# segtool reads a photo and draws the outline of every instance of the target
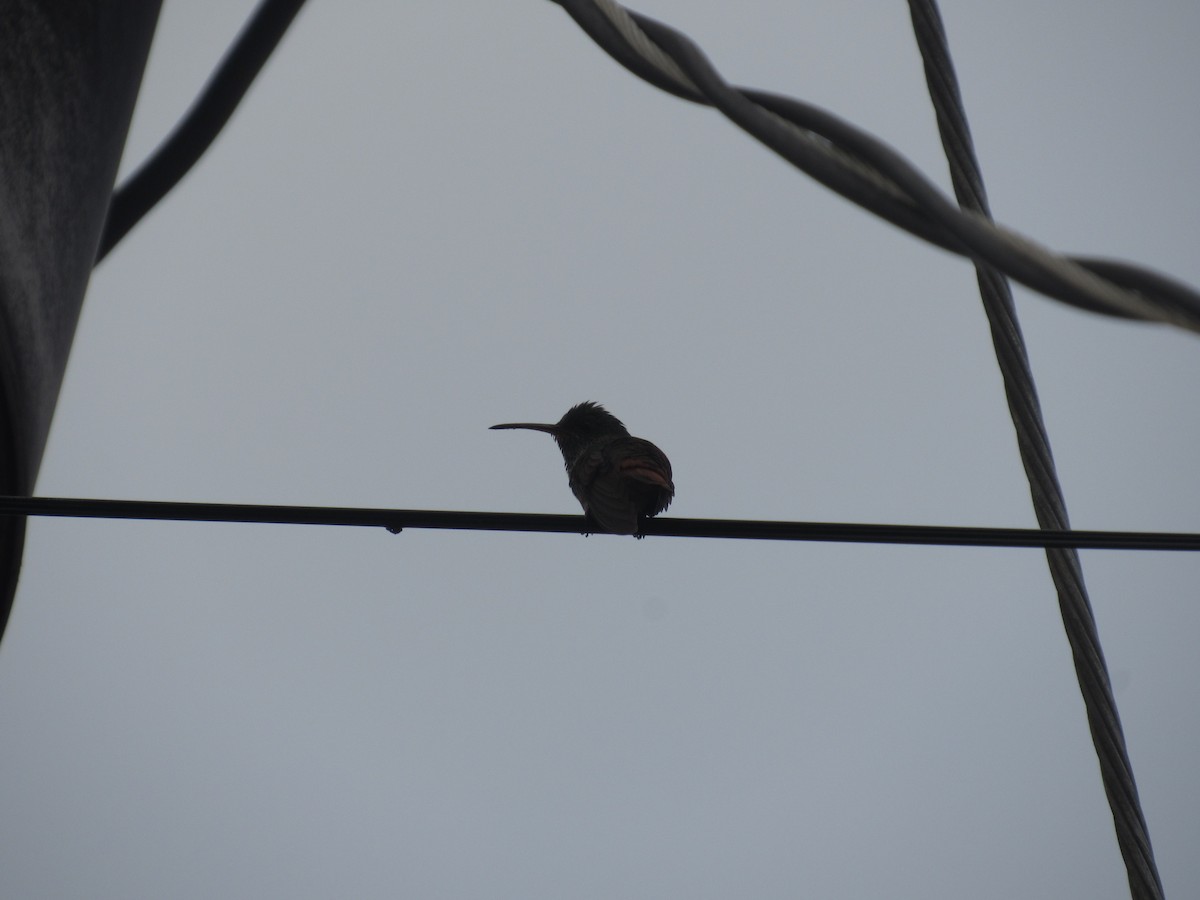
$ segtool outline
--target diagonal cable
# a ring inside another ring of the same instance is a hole
[[[1126,865],[1132,898],[1162,898],[1162,890],[1092,610],[1085,587],[1078,553],[1073,548],[1047,548],[1046,552],[1078,678],[1120,849]],[[977,264],[977,277],[1016,431],[1021,458],[1029,480],[1037,519],[1042,529],[1063,530],[1070,529],[1064,497],[1057,476],[1009,284],[994,268]],[[934,0],[909,0],[909,7],[955,191],[961,206],[991,217],[940,15]]]
[[[114,191],[95,260],[98,264],[150,210],[181,180],[214,141],[232,115],[304,4],[304,0],[262,0],[190,109],[173,131],[136,172]]]

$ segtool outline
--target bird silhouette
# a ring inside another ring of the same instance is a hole
[[[642,520],[666,511],[674,495],[671,465],[665,454],[651,442],[630,435],[623,423],[597,403],[588,401],[574,406],[555,424],[509,423],[494,425],[492,429],[525,429],[548,433],[553,437],[563,455],[571,489],[583,509],[590,531],[640,535]]]

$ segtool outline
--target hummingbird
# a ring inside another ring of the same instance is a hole
[[[588,401],[574,406],[555,424],[513,423],[493,425],[491,429],[525,429],[543,432],[552,435],[563,455],[571,489],[583,509],[588,524],[608,533],[640,535],[642,519],[654,516],[666,510],[674,495],[671,465],[665,454],[649,441],[631,436],[622,422],[598,404]]]

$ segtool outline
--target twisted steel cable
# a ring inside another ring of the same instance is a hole
[[[1118,840],[1133,898],[1162,898],[1162,889],[1147,829],[1077,551],[1072,548],[1046,548],[1046,554],[1059,603]],[[1070,529],[1065,500],[1059,482],[1008,280],[990,267],[977,264],[977,277],[1018,440],[1020,455],[1029,480],[1037,520],[1043,529]],[[911,16],[957,199],[964,207],[990,217],[987,198],[940,14],[934,0],[909,0]]]
[[[612,57],[635,74],[678,97],[714,107],[769,148],[829,188],[922,239],[997,270],[1046,296],[1092,311],[1120,317],[1168,323],[1200,333],[1200,292],[1165,275],[1123,262],[1057,254],[972,210],[960,208],[896,151],[878,139],[826,111],[796,99],[727,84],[695,43],[675,29],[622,7],[613,0],[554,0]]]

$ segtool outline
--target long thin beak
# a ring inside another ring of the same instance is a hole
[[[506,423],[491,426],[489,430],[522,429],[539,431],[553,435],[557,430],[557,425],[550,424],[528,423]]]

